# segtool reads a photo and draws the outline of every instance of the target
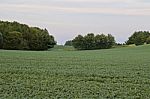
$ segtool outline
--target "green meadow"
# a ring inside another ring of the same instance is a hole
[[[48,51],[26,51],[4,50],[0,50],[0,99],[19,99],[23,98],[27,99],[32,98],[39,99],[44,98],[57,99],[61,98],[62,99],[119,99],[150,99],[150,45],[145,45],[143,46],[139,46],[137,47],[133,46],[121,48],[108,49],[104,50],[95,50],[77,51],[70,47],[65,48],[61,47],[58,47]]]

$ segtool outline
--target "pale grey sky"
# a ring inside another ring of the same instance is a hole
[[[62,44],[67,40],[73,39],[73,38],[79,34],[83,34],[84,35],[88,33],[104,33],[108,34],[109,33],[115,36],[117,42],[122,42],[126,41],[129,36],[135,31],[142,30],[150,30],[150,0],[0,0],[0,20],[14,21],[18,21],[18,22],[27,24],[31,26],[37,26],[42,28],[46,28],[49,30],[50,34],[54,35],[54,36],[58,42],[58,44]]]

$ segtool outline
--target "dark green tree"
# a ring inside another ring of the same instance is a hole
[[[146,41],[147,44],[150,44],[150,37],[148,37]]]
[[[81,50],[85,49],[84,46],[84,37],[82,35],[78,35],[77,38],[76,36],[74,40],[73,38],[73,45],[76,49]]]
[[[86,34],[88,35],[84,36],[84,46],[83,44],[84,49],[90,50],[95,49],[95,38],[93,33],[89,33],[91,34]]]
[[[42,30],[42,31],[35,27],[34,28],[33,27],[31,31],[32,35],[31,33],[30,38],[29,43],[30,41],[29,46],[30,50],[47,50],[49,48],[53,48],[54,46],[55,44],[56,46],[56,43],[53,36],[48,34],[47,30]]]
[[[97,49],[101,49],[106,48],[107,41],[107,37],[103,34],[99,35],[99,34],[95,36],[95,41],[96,45],[95,48]]]
[[[73,44],[72,45],[72,40],[68,40],[67,42],[66,40],[65,46],[72,46]]]
[[[115,38],[110,34],[108,34],[107,39],[107,48],[111,48],[114,44],[115,46]]]
[[[4,47],[3,46],[3,36],[1,32],[0,33],[0,48]]]
[[[134,44],[138,46],[139,45],[144,45],[142,44],[146,43],[147,38],[150,36],[150,33],[147,31],[138,31],[140,32],[135,32],[130,38],[129,36],[129,40],[125,43],[128,45],[131,44]]]
[[[3,47],[4,49],[15,50],[21,49],[21,43],[23,38],[21,33],[16,31],[12,31],[14,32],[10,32],[5,35],[5,37]]]
[[[95,34],[91,33],[84,36],[84,37],[80,35],[79,35],[74,39],[73,40],[73,45],[76,49],[81,50],[86,50],[101,49],[105,49],[110,48],[115,44],[115,40],[113,36],[111,34],[107,34],[109,35],[107,36],[103,34],[99,35],[99,34],[95,36],[93,35]]]
[[[14,31],[21,33],[22,36],[22,40],[20,45],[21,45],[19,49],[32,50],[47,50],[49,48],[53,48],[56,43],[53,36],[51,35],[49,35],[48,31],[45,29],[41,29],[37,27],[29,27],[28,25],[17,23],[19,22],[12,22],[4,21],[0,21],[0,32],[2,33],[3,37],[3,41],[4,41],[8,43],[9,41],[7,42],[8,37],[6,37],[11,35],[7,35],[11,32]],[[7,47],[7,44],[6,46],[4,42],[3,45],[4,46],[6,47],[4,48],[10,49],[8,48],[12,49],[12,47]]]
[[[55,44],[56,46],[57,42],[55,41],[53,36],[51,35],[49,35],[48,38],[47,42],[48,40],[47,45],[48,43],[48,48],[53,48]]]

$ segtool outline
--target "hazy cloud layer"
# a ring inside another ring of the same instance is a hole
[[[84,34],[88,32],[93,32],[100,33],[98,32],[110,33],[114,34],[116,37],[118,42],[122,42],[126,40],[129,35],[134,31],[139,30],[149,30],[150,28],[149,18],[150,16],[150,1],[148,0],[0,0],[0,12],[1,14],[0,19],[3,20],[7,20],[12,21],[14,20],[36,26],[45,27],[56,37],[59,42],[59,43],[63,42],[68,39],[72,39],[75,36],[80,33]]]

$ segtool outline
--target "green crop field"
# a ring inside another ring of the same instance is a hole
[[[70,99],[74,98],[79,99],[124,99],[150,99],[150,45],[144,45],[146,46],[132,47],[119,48],[104,50],[84,51],[62,50],[40,51],[16,51],[0,50],[0,98],[9,99],[32,98],[39,99],[43,98],[58,99],[56,98]]]

